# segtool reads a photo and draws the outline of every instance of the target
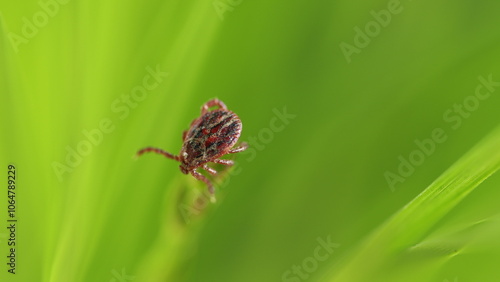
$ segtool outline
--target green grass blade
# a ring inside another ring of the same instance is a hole
[[[392,266],[400,259],[408,256],[413,250],[412,246],[417,245],[442,218],[455,207],[471,192],[485,180],[500,168],[500,151],[498,147],[500,143],[500,126],[469,151],[438,178],[426,189],[368,237],[354,253],[337,269],[331,272],[326,281],[391,281],[401,279],[398,275],[391,277]],[[446,251],[442,256],[450,255]],[[418,281],[421,277],[413,277]]]

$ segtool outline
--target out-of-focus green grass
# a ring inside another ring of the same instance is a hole
[[[328,237],[340,246],[308,273],[308,281],[323,281],[349,271],[363,272],[363,266],[348,262],[360,252],[376,231],[498,125],[499,90],[461,117],[460,127],[442,118],[445,113],[475,93],[481,75],[500,82],[500,31],[491,27],[498,26],[499,3],[463,1],[401,1],[402,10],[348,63],[339,46],[342,41],[353,45],[356,25],[361,28],[374,19],[370,12],[386,9],[390,1],[350,2],[346,1],[306,2],[235,1],[221,21],[212,1],[193,2],[169,1],[72,1],[60,6],[26,42],[15,47],[9,40],[13,33],[22,36],[25,22],[44,10],[37,1],[0,2],[0,128],[2,136],[0,154],[3,167],[14,162],[18,171],[18,275],[8,274],[5,262],[0,272],[1,281],[112,281],[124,273],[136,281],[304,281],[292,271],[313,256],[319,239]],[[498,175],[492,175],[434,224],[429,218],[421,237],[404,242],[422,249],[422,258],[408,264],[412,256],[393,267],[370,268],[375,281],[408,281],[422,276],[422,281],[494,281],[499,275],[496,264],[500,255],[498,243]],[[138,149],[152,144],[177,154],[181,146],[181,134],[199,113],[199,107],[213,96],[222,99],[243,121],[242,139],[251,142],[251,151],[235,155],[238,165],[219,186],[218,201],[199,212],[194,200],[202,196],[205,186],[179,172],[177,163],[155,155],[146,155],[135,161],[132,157]],[[435,128],[441,128],[447,137],[403,182],[390,189],[383,173],[397,171],[400,155],[406,158],[418,148],[413,141],[430,138]],[[94,132],[98,141],[59,179],[53,168],[54,162],[66,164],[67,152],[90,140],[83,132]],[[124,99],[143,84],[149,68],[165,73],[137,102]],[[6,229],[0,228],[0,257],[7,256]],[[6,199],[4,195],[0,205],[0,223],[6,224]],[[296,115],[285,123],[276,116],[276,111]],[[96,134],[103,122],[110,122],[109,133]],[[398,229],[393,238],[411,238],[405,229]]]
[[[485,225],[491,224],[492,218],[481,219],[457,230],[444,240],[438,236],[428,233],[434,226],[458,204],[486,179],[500,169],[500,153],[497,149],[500,142],[500,126],[462,158],[454,164],[426,189],[386,222],[363,243],[361,248],[353,252],[353,256],[345,265],[340,267],[340,274],[333,274],[334,278],[330,281],[364,281],[368,280],[379,281],[386,281],[393,273],[397,274],[395,279],[401,279],[401,272],[398,268],[419,268],[437,258],[441,258],[440,264],[465,251],[469,238],[459,233],[480,233],[476,230]],[[405,281],[422,281],[431,277],[428,272],[417,276],[409,277]]]

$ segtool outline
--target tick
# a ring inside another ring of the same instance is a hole
[[[192,122],[189,129],[182,134],[183,146],[178,156],[172,154],[159,148],[151,147],[147,147],[138,151],[136,155],[140,156],[145,153],[152,152],[162,155],[166,157],[180,162],[180,169],[183,174],[191,174],[193,177],[206,183],[211,194],[215,194],[212,182],[197,170],[202,168],[212,175],[216,175],[218,171],[208,166],[209,162],[230,166],[234,165],[233,160],[220,159],[223,155],[241,152],[247,149],[248,145],[244,143],[234,148],[241,134],[242,128],[242,123],[238,116],[233,112],[227,109],[226,105],[221,101],[217,99],[213,99],[205,103],[201,108],[201,115]],[[216,107],[213,111],[209,109]]]

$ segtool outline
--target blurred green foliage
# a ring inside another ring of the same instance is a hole
[[[0,273],[0,281],[122,281],[229,281],[323,281],[341,272],[363,242],[498,125],[500,100],[498,84],[490,83],[490,89],[478,78],[500,82],[500,33],[497,1],[364,1],[207,1],[101,1],[53,0],[10,2],[2,0],[0,7],[0,128],[2,135],[0,158],[7,174],[7,165],[13,163],[17,169],[18,230],[17,275],[8,274],[5,262]],[[405,248],[425,245],[421,258],[410,257],[398,266],[371,270],[376,281],[495,281],[500,274],[496,263],[500,258],[498,204],[500,176],[493,175]],[[206,200],[202,183],[180,173],[177,163],[153,154],[133,160],[136,150],[153,145],[174,153],[180,150],[182,133],[199,113],[200,106],[214,96],[221,99],[244,121],[242,139],[251,142],[251,151],[235,155],[238,165],[219,180],[216,204]],[[398,168],[437,128],[445,133],[446,141],[435,144],[435,149],[391,188],[385,177],[388,171],[399,175]],[[329,239],[338,246],[322,261],[314,257],[320,241]],[[8,256],[7,230],[0,231],[0,256]],[[6,224],[6,193],[2,192],[0,222]],[[475,98],[480,84],[489,95],[483,99]],[[341,43],[352,45],[357,50],[346,56]],[[284,121],[278,113],[285,112],[295,117]],[[400,228],[393,237],[408,235]],[[400,261],[400,255],[386,258]]]

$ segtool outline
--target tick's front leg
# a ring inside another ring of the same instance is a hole
[[[179,161],[179,157],[172,154],[161,149],[153,147],[147,147],[140,150],[136,153],[136,157],[138,157],[145,153],[152,152],[159,154],[160,154],[166,157],[174,160]]]
[[[204,164],[203,167],[203,169],[207,171],[208,172],[213,175],[217,175],[217,171],[214,169],[209,167],[208,164]]]
[[[213,195],[214,193],[214,189],[212,183],[204,176],[198,172],[194,170],[192,170],[191,173],[191,175],[197,179],[202,181],[205,182],[208,187],[208,191]]]
[[[216,99],[213,99],[204,104],[201,109],[201,113],[202,115],[208,112],[211,107],[217,106],[222,109],[227,110],[227,108],[225,104],[221,101],[219,99],[215,98]]]

